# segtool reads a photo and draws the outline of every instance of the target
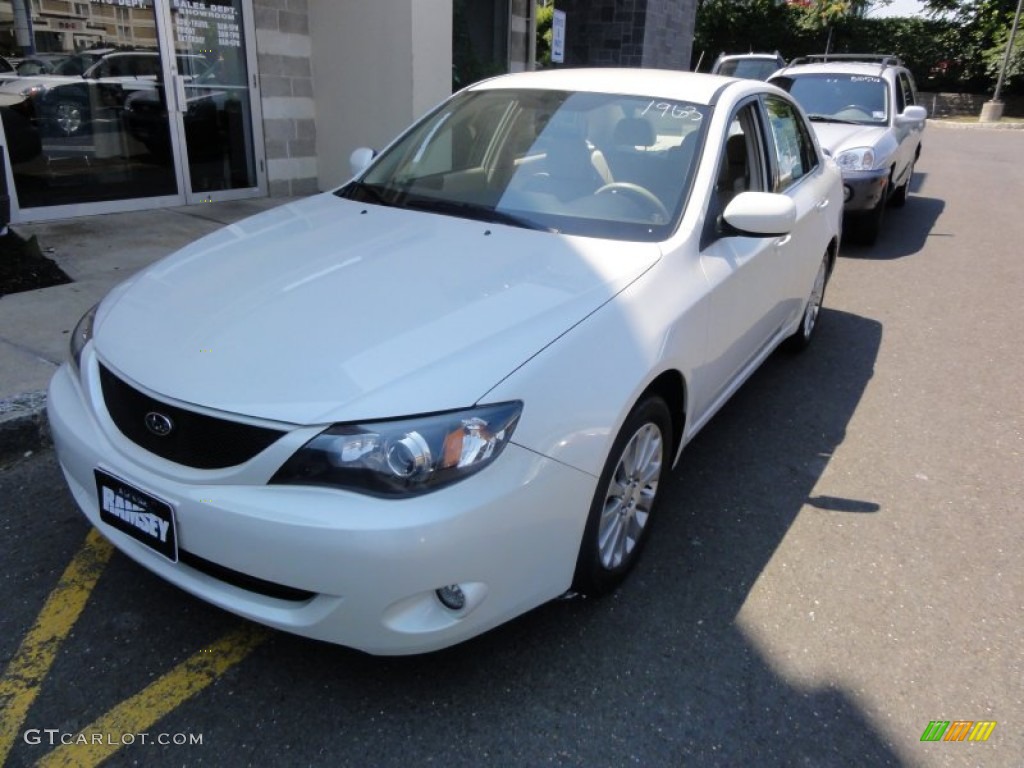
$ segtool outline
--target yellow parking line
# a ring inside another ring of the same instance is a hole
[[[115,707],[84,728],[67,744],[46,755],[37,763],[37,767],[60,766],[96,766],[122,747],[122,736],[147,732],[155,723],[187,700],[200,692],[233,666],[241,661],[265,640],[267,633],[255,625],[245,625],[223,637],[216,643],[198,652],[135,695]],[[85,735],[84,742],[96,741],[101,743],[75,743],[80,735]],[[93,740],[93,733],[101,737]]]
[[[87,536],[84,543],[65,570],[57,586],[49,596],[35,623],[10,662],[0,682],[0,764],[4,764],[27,714],[33,703],[63,641],[75,623],[111,555],[114,548],[93,528]]]

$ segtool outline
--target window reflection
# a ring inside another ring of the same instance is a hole
[[[76,2],[69,0],[0,0],[0,114],[7,137],[16,192],[21,209],[179,194],[172,138],[176,132],[175,87],[164,82],[156,20],[163,7],[150,0]],[[184,94],[181,111],[187,168],[194,193],[250,187],[257,185],[240,0],[209,0],[179,9],[172,7],[176,67]]]

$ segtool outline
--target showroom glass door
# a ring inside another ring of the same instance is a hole
[[[266,186],[262,160],[259,107],[256,89],[251,0],[0,0],[0,109],[8,150],[13,221],[29,221],[263,195]]]
[[[257,147],[262,145],[258,92],[255,75],[256,66],[250,0],[206,0],[202,2],[171,2],[167,8],[175,53],[171,117],[181,151],[186,198],[189,203],[206,202],[250,196],[264,186],[264,164],[257,159]]]

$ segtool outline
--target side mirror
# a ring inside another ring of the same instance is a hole
[[[376,154],[375,150],[365,147],[361,147],[354,150],[350,155],[349,160],[350,170],[354,178],[364,171],[374,158]]]
[[[896,123],[900,125],[923,123],[927,118],[927,110],[921,106],[908,106],[901,114],[896,117]]]
[[[724,221],[739,235],[760,237],[781,236],[789,233],[795,224],[797,212],[793,200],[786,195],[762,192],[744,192],[737,195],[727,206],[723,214]]]

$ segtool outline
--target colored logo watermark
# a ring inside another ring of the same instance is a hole
[[[976,741],[983,742],[988,740],[997,724],[996,721],[930,721],[919,740],[932,742],[941,741]]]

